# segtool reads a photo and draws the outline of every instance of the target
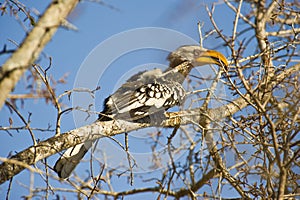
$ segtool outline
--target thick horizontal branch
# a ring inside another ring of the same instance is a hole
[[[88,140],[94,140],[103,137],[108,137],[141,128],[151,126],[148,124],[144,124],[134,123],[118,120],[119,121],[111,121],[103,122],[97,121],[89,125],[84,126],[70,131],[60,135],[50,138],[26,149],[18,153],[10,158],[10,159],[23,162],[28,165],[32,165],[41,160],[57,153],[63,150],[84,142]],[[20,172],[25,169],[24,165],[18,165],[13,162],[3,162],[0,166],[0,184],[8,180]]]
[[[162,122],[161,125],[152,125],[149,123],[137,123],[120,120],[106,121],[97,121],[89,125],[84,126],[70,131],[60,135],[50,138],[26,149],[18,153],[9,159],[25,163],[27,165],[31,165],[41,160],[57,153],[61,151],[71,147],[89,140],[95,140],[104,137],[110,137],[118,134],[152,126],[171,127],[188,124],[195,120],[200,121],[203,116],[199,114],[199,109],[192,109],[194,110],[171,113],[166,114],[167,119]],[[23,165],[14,164],[17,162],[3,162],[0,166],[0,184],[8,180],[26,168]],[[209,112],[214,115],[213,111]]]
[[[41,160],[71,147],[89,140],[95,140],[104,137],[109,137],[131,131],[152,126],[167,127],[172,127],[189,124],[197,122],[201,125],[201,122],[207,119],[208,116],[212,120],[218,121],[230,116],[247,106],[249,101],[252,101],[252,97],[248,93],[242,97],[238,98],[229,104],[216,108],[204,111],[198,108],[177,112],[170,112],[166,113],[166,119],[159,125],[154,125],[147,123],[135,123],[121,120],[105,121],[97,121],[89,125],[84,126],[54,137],[48,139],[26,149],[9,158],[11,159],[23,162],[28,165],[32,165]],[[18,165],[13,162],[3,162],[0,166],[0,184],[8,180],[20,172],[25,169],[24,165]],[[297,64],[278,75],[274,81],[273,79],[272,85],[280,82],[285,78],[295,73],[300,71],[300,64]]]
[[[3,65],[0,71],[0,109],[1,109],[8,95],[12,90],[15,86],[23,74],[31,65],[38,57],[44,47],[51,39],[62,22],[74,8],[78,2],[78,0],[57,0],[52,2],[43,15],[39,20],[32,30],[25,39],[20,46],[12,55]]]

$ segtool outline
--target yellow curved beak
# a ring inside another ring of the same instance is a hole
[[[170,67],[174,67],[184,61],[189,61],[194,67],[209,64],[215,64],[220,66],[227,70],[228,66],[228,63],[226,57],[221,53],[217,51],[213,50],[209,50],[204,48],[197,45],[185,45],[180,47],[171,53],[168,58],[170,62]]]
[[[211,64],[215,64],[225,68],[227,71],[228,65],[228,63],[226,57],[221,53],[217,51],[211,50],[205,50],[207,51],[203,51],[198,55],[194,55],[194,60],[195,64],[200,65]]]

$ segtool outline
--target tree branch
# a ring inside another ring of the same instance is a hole
[[[120,120],[116,120],[112,121],[105,121],[103,122],[97,121],[93,123],[70,131],[55,137],[50,138],[24,150],[11,157],[10,159],[20,161],[28,165],[32,165],[41,160],[57,153],[63,150],[84,142],[88,140],[95,140],[104,137],[109,137],[131,131],[152,126],[154,126],[148,123],[136,123]],[[201,122],[209,117],[214,120],[219,120],[227,117],[240,110],[248,105],[248,101],[252,101],[252,97],[247,93],[243,98],[241,97],[226,105],[216,108],[203,111],[200,112],[199,108],[177,112],[166,112],[166,119],[158,126],[165,127],[174,127],[176,126],[190,124],[195,121]],[[3,162],[0,166],[0,184],[1,184],[8,180],[23,170],[25,166],[16,164],[12,162]],[[272,83],[274,84],[279,83],[285,78],[295,73],[300,71],[300,64],[297,64],[278,75]]]
[[[13,89],[23,74],[31,65],[38,57],[44,47],[54,35],[57,29],[61,24],[62,22],[74,8],[78,2],[78,0],[57,0],[53,1],[38,22],[31,31],[20,46],[4,64],[0,71],[0,110],[9,94]]]

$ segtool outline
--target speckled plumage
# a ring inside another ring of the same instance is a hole
[[[158,69],[149,71],[138,73],[138,76],[135,75],[132,77],[115,92],[105,100],[104,105],[103,115],[99,114],[99,120],[124,119],[122,120],[135,121],[147,117],[160,111],[164,111],[171,107],[181,104],[184,99],[185,95],[185,91],[180,82],[177,81],[178,79],[170,78],[169,72],[165,73]],[[103,116],[111,116],[111,118],[105,117]]]

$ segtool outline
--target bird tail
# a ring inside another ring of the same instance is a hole
[[[92,141],[87,141],[87,142],[80,144],[66,150],[63,154],[57,161],[54,167],[54,171],[57,172],[58,176],[61,178],[68,178],[80,161],[91,147],[92,145]]]

